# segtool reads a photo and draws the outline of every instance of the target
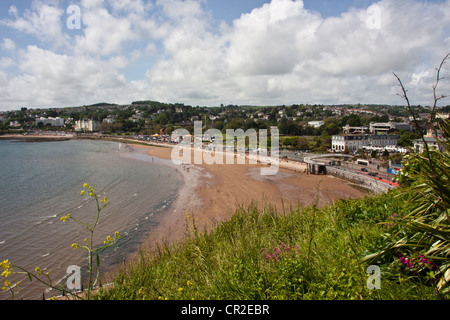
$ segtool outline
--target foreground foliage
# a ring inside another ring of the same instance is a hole
[[[216,300],[315,299],[439,299],[446,298],[429,280],[413,275],[398,256],[394,261],[380,260],[374,263],[381,267],[381,290],[368,290],[367,283],[369,276],[366,272],[369,264],[360,262],[363,257],[384,247],[391,241],[391,236],[401,231],[401,220],[410,212],[404,201],[407,196],[396,191],[382,196],[373,196],[358,200],[343,200],[323,209],[313,207],[300,209],[279,216],[271,208],[260,211],[253,207],[239,210],[231,220],[219,226],[210,233],[198,233],[191,219],[186,241],[175,246],[160,248],[156,255],[147,255],[142,251],[138,259],[116,274],[113,288],[102,289],[93,299],[212,299]]]

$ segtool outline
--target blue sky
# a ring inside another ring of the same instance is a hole
[[[129,103],[135,100],[150,99],[173,103],[180,102],[193,105],[248,104],[268,105],[298,103],[378,103],[401,104],[392,72],[398,72],[409,87],[414,104],[431,104],[430,88],[433,82],[435,68],[450,50],[450,0],[238,0],[36,0],[24,1],[2,0],[0,4],[0,111],[25,107],[51,107],[79,105],[101,102]],[[69,5],[77,5],[81,11],[81,30],[69,29],[66,24],[69,16],[66,12]],[[440,88],[448,95],[450,87],[444,80]]]

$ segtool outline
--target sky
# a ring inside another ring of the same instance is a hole
[[[154,100],[169,103],[183,103],[194,106],[245,105],[334,104],[404,104],[393,71],[402,79],[412,104],[433,105],[432,86],[436,80],[436,68],[450,50],[450,0],[197,0],[1,0],[0,5],[0,111],[17,109],[79,106],[103,102],[125,104],[140,100]],[[438,94],[450,94],[450,77],[439,82]],[[443,78],[450,73],[450,64],[445,64],[442,73]],[[442,106],[450,104],[448,99],[439,101]]]

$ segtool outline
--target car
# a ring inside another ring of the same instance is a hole
[[[361,168],[361,171],[364,172],[368,172],[367,168]]]

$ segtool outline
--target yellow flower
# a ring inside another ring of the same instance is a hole
[[[187,281],[187,285],[188,287],[194,284],[190,281]]]
[[[11,283],[7,280],[5,280],[5,287],[10,287],[11,285]]]
[[[64,222],[71,217],[71,214],[67,214],[69,215],[60,218],[61,221]]]
[[[183,290],[184,289],[180,287],[178,290],[178,291],[180,294]]]
[[[10,265],[9,260],[5,260],[1,263],[0,264],[0,268],[1,266],[4,270],[8,270]]]
[[[10,270],[7,269],[0,275],[5,278],[9,276],[11,274]]]
[[[84,183],[83,187],[85,188],[89,185],[87,183]]]
[[[37,275],[40,275],[41,274],[40,269],[41,271],[40,267],[37,267],[35,270],[35,273],[36,271]]]
[[[80,194],[82,197],[85,193],[85,191],[83,189]]]
[[[77,249],[79,246],[79,244],[77,243],[75,243],[71,245],[73,249]]]
[[[139,294],[143,294],[144,292],[143,288],[140,288],[138,291]]]

